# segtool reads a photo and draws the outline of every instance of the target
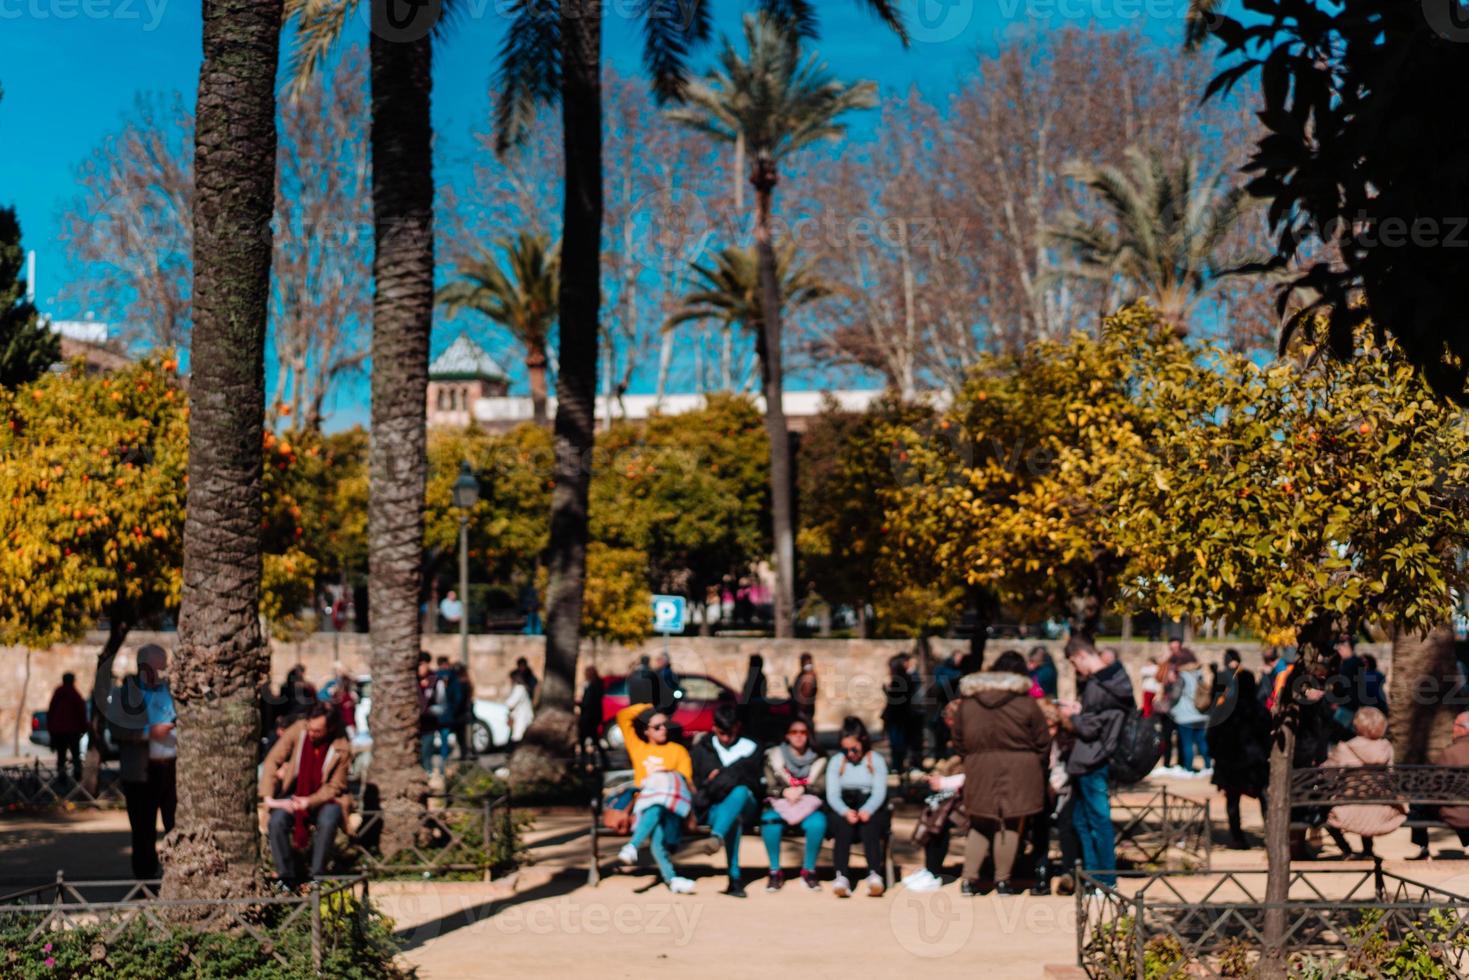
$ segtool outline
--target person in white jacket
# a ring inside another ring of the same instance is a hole
[[[534,713],[530,694],[518,672],[512,671],[510,675],[512,686],[506,702],[510,727],[510,741],[514,743],[520,741],[533,719]]]

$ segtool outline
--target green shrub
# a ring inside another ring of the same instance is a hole
[[[47,931],[32,939],[29,934],[40,918],[10,917],[0,923],[0,975],[9,980],[258,980],[317,980],[312,964],[310,918],[300,917],[288,926],[272,928],[267,914],[257,928],[267,938],[263,941],[245,930],[206,932],[184,928],[165,930],[139,918],[112,938],[105,938],[110,929],[91,927],[62,931]],[[416,974],[394,963],[396,947],[392,921],[371,910],[360,918],[354,899],[338,897],[322,902],[322,974],[337,980],[408,980]]]

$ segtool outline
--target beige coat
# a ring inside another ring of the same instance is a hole
[[[1404,804],[1344,804],[1333,807],[1328,816],[1328,825],[1339,830],[1367,837],[1381,836],[1396,830],[1406,819],[1408,807]],[[1389,766],[1394,762],[1392,745],[1385,739],[1370,739],[1359,735],[1347,741],[1338,743],[1332,747],[1323,765],[1329,767]]]
[[[281,798],[293,795],[303,747],[307,736],[307,722],[303,720],[293,724],[284,731],[273,746],[262,764],[259,783],[260,799]],[[321,786],[308,797],[308,806],[312,811],[327,803],[335,802],[341,806],[344,817],[351,812],[353,800],[348,790],[348,775],[351,762],[350,746],[346,738],[339,738],[330,745],[324,759]]]

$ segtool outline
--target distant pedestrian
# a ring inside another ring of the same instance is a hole
[[[1208,682],[1203,676],[1202,667],[1193,651],[1181,647],[1172,657],[1173,682],[1170,686],[1170,704],[1169,712],[1178,733],[1180,758],[1179,764],[1185,775],[1194,773],[1193,762],[1196,755],[1200,758],[1202,773],[1207,774],[1211,771],[1212,765],[1205,735],[1207,712],[1199,707],[1201,699],[1207,706]]]
[[[585,681],[578,707],[578,744],[582,752],[590,754],[595,753],[600,760],[602,756],[600,737],[604,716],[603,705],[605,694],[605,686],[596,667],[589,664],[584,667],[584,677]]]
[[[1045,646],[1036,646],[1031,651],[1028,659],[1029,675],[1046,697],[1054,700],[1058,695],[1058,673],[1054,660]]]
[[[518,676],[521,683],[525,688],[533,703],[536,695],[538,680],[527,659],[522,656],[517,659],[514,671]]]
[[[476,756],[472,741],[474,721],[474,687],[469,675],[467,665],[457,662],[453,667],[459,686],[454,715],[455,723],[455,736],[459,749],[459,757],[461,761],[466,761]]]
[[[792,698],[797,716],[804,717],[810,726],[813,739],[815,734],[814,715],[819,686],[813,659],[811,653],[803,652],[799,658],[799,673],[791,686]]]
[[[439,615],[449,631],[458,630],[465,614],[464,604],[460,599],[456,591],[451,589],[446,594],[440,602],[438,608]]]
[[[1374,707],[1388,715],[1388,701],[1386,693],[1386,677],[1379,669],[1376,658],[1369,654],[1362,654],[1360,658],[1362,665],[1360,676],[1361,689],[1360,700],[1363,707]]]
[[[1240,803],[1242,796],[1263,800],[1268,782],[1270,719],[1257,695],[1257,684],[1254,674],[1227,659],[1208,716],[1207,739],[1214,763],[1212,781],[1225,795],[1231,849],[1247,849],[1248,843],[1242,830]]]
[[[892,772],[903,774],[911,762],[921,761],[922,747],[921,726],[918,730],[918,738],[914,739],[914,717],[919,717],[921,722],[921,707],[918,688],[921,683],[909,666],[909,658],[905,655],[896,655],[889,660],[889,674],[883,688],[884,702],[881,718],[889,745]]]
[[[511,687],[505,703],[509,717],[511,743],[518,743],[534,719],[534,712],[530,693],[526,687],[524,675],[513,670],[509,676]]]
[[[1061,704],[1062,723],[1075,734],[1075,741],[1065,766],[1075,795],[1071,818],[1081,846],[1084,868],[1096,870],[1099,883],[1115,888],[1115,831],[1111,818],[1107,767],[1117,747],[1124,720],[1135,708],[1130,680],[1121,663],[1104,664],[1093,645],[1077,636],[1068,642],[1067,655],[1080,680],[1080,700]]]
[[[933,681],[933,699],[935,708],[929,723],[934,745],[935,759],[942,760],[950,754],[951,732],[944,709],[959,696],[960,679],[965,676],[963,666],[967,651],[957,648],[935,667]]]
[[[540,600],[538,591],[533,582],[528,581],[521,587],[518,598],[519,611],[525,616],[525,624],[522,631],[526,635],[540,635],[543,631],[543,626],[540,614]]]
[[[61,683],[55,690],[48,705],[46,726],[52,747],[57,756],[57,774],[65,774],[67,756],[71,756],[73,771],[72,780],[80,783],[82,772],[80,746],[81,740],[88,728],[88,717],[86,700],[75,687],[75,674],[68,672],[63,674]]]

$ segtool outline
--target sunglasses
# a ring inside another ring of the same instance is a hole
[[[860,745],[859,746],[845,747],[843,749],[844,754],[849,755],[855,755],[860,756],[863,750]]]
[[[650,724],[647,726],[648,730],[666,730],[668,726],[667,723],[658,723],[656,724]]]
[[[809,730],[802,728],[796,728],[788,731],[788,736],[793,736],[797,735],[804,736],[809,736]]]

